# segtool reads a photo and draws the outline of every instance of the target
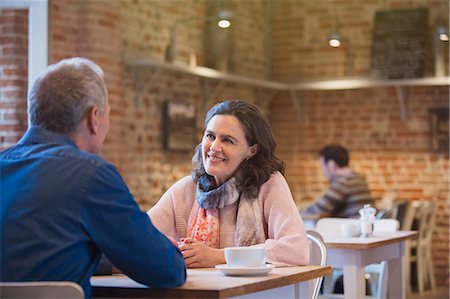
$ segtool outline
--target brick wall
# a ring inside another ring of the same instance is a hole
[[[272,101],[270,119],[278,144],[278,153],[287,163],[287,178],[297,204],[303,206],[313,201],[325,190],[327,183],[320,170],[317,151],[328,143],[338,142],[351,149],[351,166],[366,175],[374,196],[382,196],[392,191],[398,199],[421,200],[436,200],[439,206],[435,231],[433,237],[433,259],[437,285],[449,285],[449,160],[448,153],[433,153],[429,148],[429,108],[449,107],[449,87],[407,87],[407,119],[401,119],[399,101],[394,87],[381,87],[355,90],[333,91],[304,91],[298,93],[300,111],[296,110],[291,97],[286,93],[280,94]],[[352,40],[354,63],[353,75],[368,76],[370,64],[371,35],[373,14],[377,10],[393,8],[414,8],[424,5],[423,1],[353,1],[349,0],[309,1],[280,0],[273,3],[273,72],[275,79],[290,81],[346,76],[345,48],[333,49],[326,45],[324,38],[338,23],[341,34]],[[448,1],[427,1],[427,6],[430,10],[430,25],[434,23],[442,17],[448,25]],[[427,72],[432,71],[428,65]]]
[[[14,145],[21,137],[27,126],[27,114],[26,107],[28,66],[28,10],[9,10],[5,9],[0,11],[0,93],[0,150]]]

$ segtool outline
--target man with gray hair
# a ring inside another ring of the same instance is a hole
[[[0,239],[0,281],[74,281],[83,287],[86,297],[91,296],[90,278],[96,270],[101,254],[105,254],[115,266],[138,282],[155,287],[174,287],[182,285],[187,277],[183,258],[177,247],[155,228],[145,213],[141,211],[115,167],[98,156],[108,132],[110,107],[101,68],[92,61],[81,57],[63,60],[46,68],[33,84],[28,99],[29,128],[17,145],[0,153],[0,196],[1,200],[0,211],[1,234]]]

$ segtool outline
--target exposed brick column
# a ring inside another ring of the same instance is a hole
[[[0,11],[0,79],[0,150],[10,147],[16,143],[27,129],[27,108],[26,99],[27,95],[28,47],[28,10],[20,10],[6,9]]]
[[[123,112],[127,103],[122,96],[122,46],[120,36],[120,1],[107,1],[103,0],[89,1],[61,0],[57,1],[51,1],[49,6],[51,19],[50,36],[50,62],[54,63],[64,58],[78,56],[89,58],[101,66],[105,72],[106,82],[109,94],[109,101],[112,108],[111,113],[111,128],[104,147],[103,154],[107,159],[121,168],[122,151],[126,150],[123,146],[121,138],[123,127]]]

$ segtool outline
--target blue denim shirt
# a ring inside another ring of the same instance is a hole
[[[146,214],[140,210],[120,175],[113,166],[98,156],[79,150],[72,140],[65,136],[51,132],[42,128],[31,127],[17,145],[0,153],[0,169],[1,229],[0,250],[1,260],[0,281],[74,281],[83,287],[86,297],[90,297],[91,289],[89,280],[95,271],[102,252],[110,259],[112,263],[136,281],[153,287],[174,287],[183,284],[186,278],[186,272],[183,258],[179,250],[163,235],[154,227]]]

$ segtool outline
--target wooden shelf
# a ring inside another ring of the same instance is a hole
[[[277,90],[293,91],[298,90],[338,90],[383,87],[434,86],[450,86],[450,77],[431,77],[408,79],[382,80],[373,79],[366,77],[358,77],[342,79],[319,80],[292,82],[281,82],[269,80],[256,79],[244,76],[221,72],[213,69],[199,66],[191,67],[183,64],[169,63],[146,59],[125,59],[125,65],[131,67],[152,67],[164,70],[178,72],[192,75],[200,77],[236,83]]]
[[[390,87],[388,86],[396,87],[419,86],[450,86],[450,77],[431,77],[408,79],[382,80],[371,79],[369,78],[360,77],[358,78],[341,79],[331,80],[326,80],[308,81],[287,84],[290,88],[288,89],[299,90],[333,90],[356,89],[364,88],[385,87]]]
[[[384,87],[395,87],[400,106],[400,116],[404,121],[407,117],[407,104],[408,98],[407,87],[414,86],[450,86],[450,77],[432,77],[405,79],[385,80],[379,80],[366,77],[341,78],[337,79],[304,81],[294,82],[282,82],[258,79],[222,72],[209,68],[196,66],[192,67],[183,64],[173,63],[169,63],[146,59],[125,59],[125,65],[136,69],[150,67],[156,68],[155,74],[158,75],[160,70],[172,71],[191,75],[209,79],[214,79],[220,81],[215,91],[211,93],[214,94],[223,87],[224,82],[230,82],[274,90],[275,91],[289,91],[298,120],[301,120],[302,111],[301,107],[302,97],[301,92],[311,90],[341,90]],[[136,102],[138,107],[140,102],[142,86],[140,80],[139,72],[135,71],[137,96]],[[203,99],[203,106],[204,106],[206,99]],[[267,106],[270,101],[265,101]],[[207,94],[206,89],[202,93]]]
[[[153,67],[158,68],[169,71],[173,71],[192,75],[205,78],[220,80],[237,83],[272,89],[281,90],[285,90],[286,88],[285,84],[279,82],[266,80],[262,80],[239,75],[237,75],[221,72],[214,69],[199,66],[193,67],[188,66],[183,64],[175,63],[171,63],[161,62],[153,60],[143,59],[132,59],[130,60],[125,60],[125,65],[132,67]]]

